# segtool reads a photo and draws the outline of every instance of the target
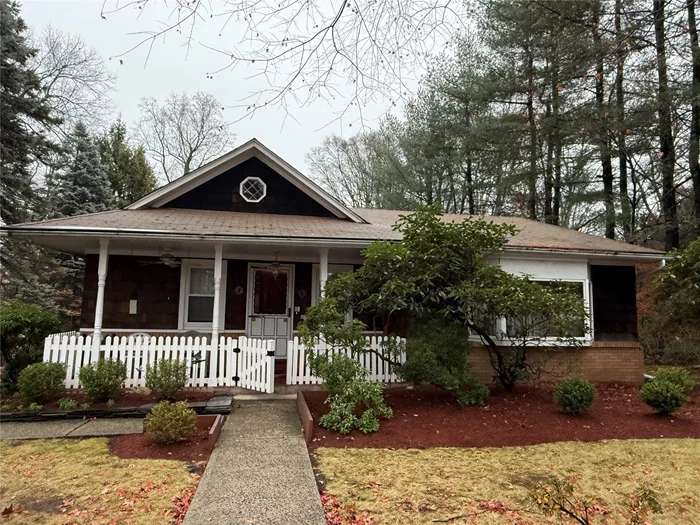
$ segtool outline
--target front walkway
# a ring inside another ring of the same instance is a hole
[[[184,525],[226,524],[231,525],[326,525],[315,480],[294,402],[282,400],[245,402],[235,406],[232,413],[227,419],[185,519]]]

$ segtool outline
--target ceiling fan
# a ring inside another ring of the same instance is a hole
[[[165,253],[159,256],[158,261],[140,261],[140,265],[145,265],[162,264],[171,268],[174,268],[181,265],[181,261],[177,260],[175,256],[170,253],[168,248],[164,248]]]

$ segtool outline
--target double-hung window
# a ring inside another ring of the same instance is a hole
[[[193,330],[211,329],[212,325],[214,301],[214,262],[209,260],[183,260],[181,283],[180,324],[180,329]],[[225,294],[225,261],[222,270],[222,281],[220,289],[220,313],[223,312],[223,301]]]

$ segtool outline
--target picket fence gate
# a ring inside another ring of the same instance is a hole
[[[185,360],[188,367],[187,387],[213,387],[236,386],[268,393],[274,393],[274,358],[275,341],[242,337],[236,338],[222,336],[213,349],[207,337],[162,336],[156,337],[136,335],[127,337],[106,337],[100,346],[100,358],[120,360],[126,364],[127,377],[124,386],[128,388],[145,386],[146,368],[163,359]],[[79,375],[81,367],[90,363],[93,337],[74,334],[55,334],[46,338],[43,358],[44,362],[58,362],[66,367],[65,388],[79,388]]]
[[[400,381],[392,366],[380,357],[386,355],[387,351],[386,347],[388,343],[396,343],[402,345],[403,349],[397,359],[399,363],[404,363],[406,358],[405,351],[405,339],[397,337],[383,336],[366,336],[368,351],[354,357],[363,365],[368,372],[368,380],[375,382],[396,382]],[[286,384],[322,384],[323,380],[311,374],[307,360],[308,350],[300,341],[297,336],[288,342]],[[329,347],[323,342],[319,341],[314,349],[315,352],[324,352],[328,354],[342,353],[352,358],[350,349]]]

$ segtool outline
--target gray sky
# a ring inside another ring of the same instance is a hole
[[[118,75],[116,90],[112,95],[117,110],[131,127],[138,118],[138,103],[142,97],[153,97],[162,102],[171,91],[192,93],[197,90],[207,91],[213,95],[226,107],[225,114],[228,121],[235,121],[244,115],[245,108],[238,108],[246,96],[268,86],[264,77],[251,78],[256,70],[251,65],[220,73],[212,79],[207,79],[207,73],[219,69],[224,63],[221,56],[196,44],[191,48],[188,58],[181,42],[174,33],[156,44],[146,65],[147,46],[125,55],[123,66],[116,58],[107,63]],[[131,8],[108,15],[106,21],[100,17],[102,0],[23,0],[22,5],[22,16],[32,31],[37,33],[48,24],[67,32],[79,34],[88,45],[95,48],[105,59],[125,52],[143,38],[129,33],[157,29],[173,10],[162,4],[152,4],[137,18],[138,12]],[[305,154],[326,136],[333,133],[351,137],[360,128],[357,111],[352,111],[341,120],[333,122],[347,106],[347,102],[340,98],[331,101],[318,100],[305,107],[289,107],[290,118],[280,106],[260,110],[252,116],[233,125],[237,145],[255,137],[306,173]],[[387,100],[379,99],[363,109],[364,126],[374,127],[392,104]],[[229,38],[238,30],[231,25],[221,37],[212,23],[199,26],[198,39],[216,46],[217,38]],[[338,89],[347,91],[347,87],[338,84]]]

